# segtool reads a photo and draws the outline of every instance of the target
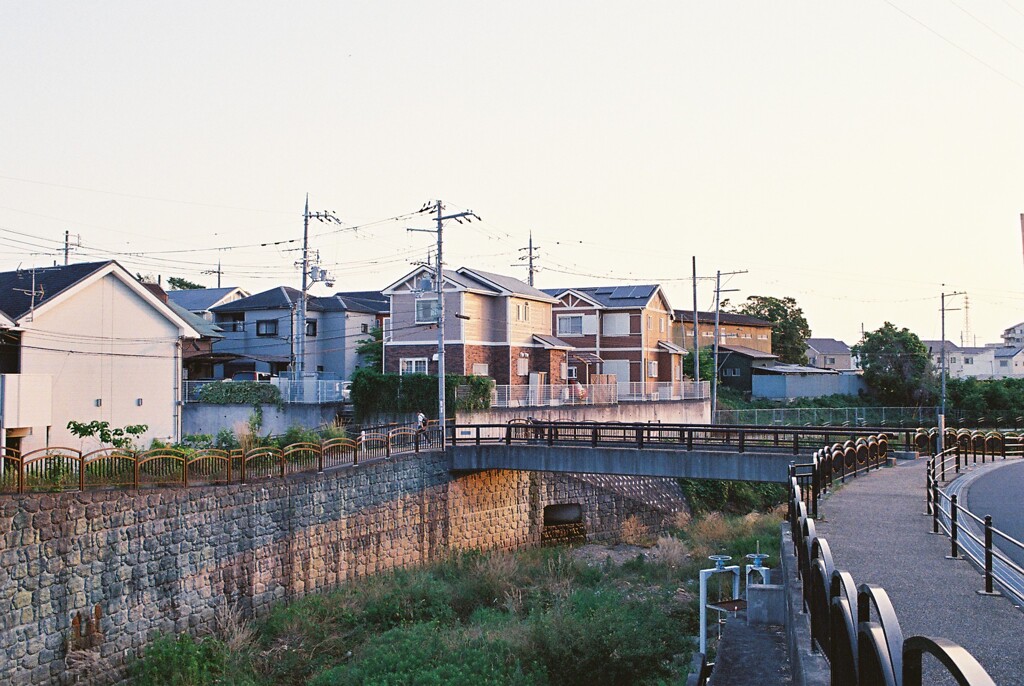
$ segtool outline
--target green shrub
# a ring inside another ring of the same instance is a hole
[[[214,404],[247,404],[252,405],[269,404],[277,406],[283,406],[283,400],[279,388],[271,384],[240,381],[206,383],[199,391],[198,398],[199,402]]]
[[[379,630],[385,630],[408,623],[427,622],[451,623],[456,618],[451,603],[451,593],[448,585],[435,577],[427,569],[398,571],[384,582],[368,590],[363,615],[365,621]]]
[[[222,679],[227,663],[227,654],[222,643],[213,638],[207,638],[197,641],[187,634],[182,634],[176,637],[166,635],[160,636],[147,646],[141,659],[133,661],[129,667],[132,683],[138,686],[202,686],[208,684],[224,683]]]
[[[320,434],[312,429],[296,425],[292,425],[285,433],[277,437],[275,442],[278,447],[283,449],[288,446],[299,443],[308,443],[319,444],[321,440]]]
[[[353,372],[351,394],[358,422],[378,414],[409,414],[421,411],[430,415],[438,405],[438,384],[436,376],[421,374],[383,374],[371,368],[359,368]],[[445,375],[447,411],[451,413],[462,410],[484,409],[490,406],[490,395],[494,381],[486,377],[472,376]]]
[[[717,511],[741,514],[757,511],[765,511],[786,501],[786,493],[784,486],[778,484],[721,480],[706,480],[680,479],[680,484],[692,511],[696,514]]]

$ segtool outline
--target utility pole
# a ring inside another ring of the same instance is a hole
[[[436,228],[432,230],[424,229],[406,229],[410,231],[435,232],[437,236],[435,279],[435,288],[438,305],[437,313],[438,339],[438,418],[440,430],[440,446],[443,453],[445,449],[446,439],[446,411],[444,331],[445,325],[443,287],[443,226],[445,221],[453,219],[460,224],[465,220],[468,224],[475,218],[480,221],[480,217],[471,211],[467,211],[445,215],[442,200],[427,202],[418,212],[434,211],[435,215]]]
[[[698,389],[700,381],[699,364],[699,339],[697,287],[696,257],[692,256],[693,297],[693,329],[694,351],[694,379]]]
[[[527,250],[528,254],[520,257],[519,261],[528,260],[528,283],[531,287],[534,286],[534,275],[538,270],[534,265],[535,251],[540,249],[534,246],[532,240],[532,230],[529,235],[529,242],[527,248],[519,248],[520,253]],[[521,266],[519,265],[511,265],[514,266]]]
[[[715,305],[714,340],[713,357],[713,371],[711,383],[711,423],[714,424],[717,410],[717,389],[718,385],[717,381],[719,370],[720,319],[720,294],[723,292],[733,292],[740,289],[721,289],[721,277],[723,274],[720,270],[716,272]],[[740,271],[726,272],[725,275],[728,276],[746,273],[746,269]]]
[[[64,264],[66,267],[69,263],[69,256],[70,250],[74,247],[81,247],[81,238],[80,234],[76,234],[76,242],[73,246],[70,241],[70,235],[69,230],[65,230],[64,245],[63,251],[64,255]]]
[[[946,357],[945,314],[947,310],[945,303],[946,298],[964,294],[964,292],[958,292],[946,293],[944,291],[941,295],[941,339],[940,343],[941,377],[941,402],[940,413],[938,418],[939,430],[938,444],[940,453],[944,448],[945,417],[946,411],[946,380],[947,372]],[[960,308],[954,308],[949,311],[955,311]]]
[[[297,312],[297,323],[292,332],[293,340],[295,344],[295,363],[293,371],[295,381],[301,379],[305,370],[305,341],[306,315],[310,274],[310,267],[308,237],[309,219],[315,219],[324,223],[342,224],[333,211],[322,211],[310,213],[307,192],[303,216],[304,220],[304,228],[301,267],[302,273],[300,302]],[[330,278],[320,270],[319,265],[314,265],[313,282],[321,280],[330,282]]]
[[[201,273],[206,274],[217,274],[217,288],[221,288],[221,277],[223,273],[220,258],[218,258],[218,262],[216,270],[206,270]],[[308,204],[307,207],[308,210]]]

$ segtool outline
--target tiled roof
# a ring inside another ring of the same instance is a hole
[[[16,320],[29,312],[33,306],[37,307],[68,289],[97,271],[112,263],[108,261],[102,262],[84,263],[32,269],[26,269],[0,273],[0,310],[12,320]],[[35,298],[33,299],[33,284],[35,289]]]
[[[807,346],[822,354],[851,354],[851,349],[845,342],[832,338],[808,338],[806,342]]]
[[[343,300],[348,310],[361,312],[386,313],[390,311],[390,305],[388,297],[379,291],[357,291],[355,292],[338,292],[335,295]]]
[[[755,359],[778,359],[778,356],[768,353],[743,346],[731,345],[720,345],[718,349],[724,350],[741,355]]]
[[[719,312],[719,323],[727,325],[743,325],[748,326],[771,327],[772,323],[766,320],[751,316],[742,314],[727,312]],[[682,310],[676,309],[673,314],[677,320],[684,322],[692,323],[693,319],[693,310]],[[713,311],[707,312],[698,311],[698,324],[714,324],[715,314]]]
[[[554,336],[539,334],[533,334],[533,339],[542,344],[545,348],[560,349],[572,349],[574,346]]]
[[[652,296],[658,289],[659,285],[627,285],[619,286],[579,287],[555,289],[543,289],[544,293],[552,297],[557,297],[567,291],[573,291],[581,294],[607,308],[615,309],[636,308],[646,306]]]
[[[537,289],[514,277],[463,267],[458,270],[459,274],[485,285],[493,290],[489,283],[495,285],[511,294],[547,302],[551,302],[555,299],[544,291]]]
[[[922,342],[928,350],[929,354],[940,354],[942,350],[942,340],[922,340]],[[945,351],[948,353],[955,352],[960,350],[959,346],[952,342],[947,340],[945,343]]]
[[[168,300],[167,306],[191,326],[204,337],[215,338],[223,338],[223,329],[209,321],[185,308],[172,300]]]
[[[167,291],[168,299],[189,311],[196,312],[208,311],[222,299],[238,289],[234,287],[226,287],[224,288],[192,289],[174,290]]]

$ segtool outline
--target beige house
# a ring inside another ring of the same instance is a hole
[[[143,423],[149,428],[139,439],[144,446],[155,438],[171,442],[180,439],[180,404],[182,389],[182,339],[197,339],[201,334],[114,261],[0,273],[0,307],[3,345],[0,357],[0,446],[23,452],[56,445],[86,450],[98,447],[72,435],[66,427],[69,421],[107,421],[113,428]]]

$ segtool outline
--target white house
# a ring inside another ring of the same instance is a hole
[[[112,428],[145,423],[149,428],[138,440],[145,446],[155,437],[169,442],[179,439],[182,383],[181,339],[199,338],[197,331],[114,261],[21,270],[0,274],[0,418],[0,446],[23,452],[54,446],[91,449],[99,446],[76,437],[66,428],[69,421],[108,421]]]

